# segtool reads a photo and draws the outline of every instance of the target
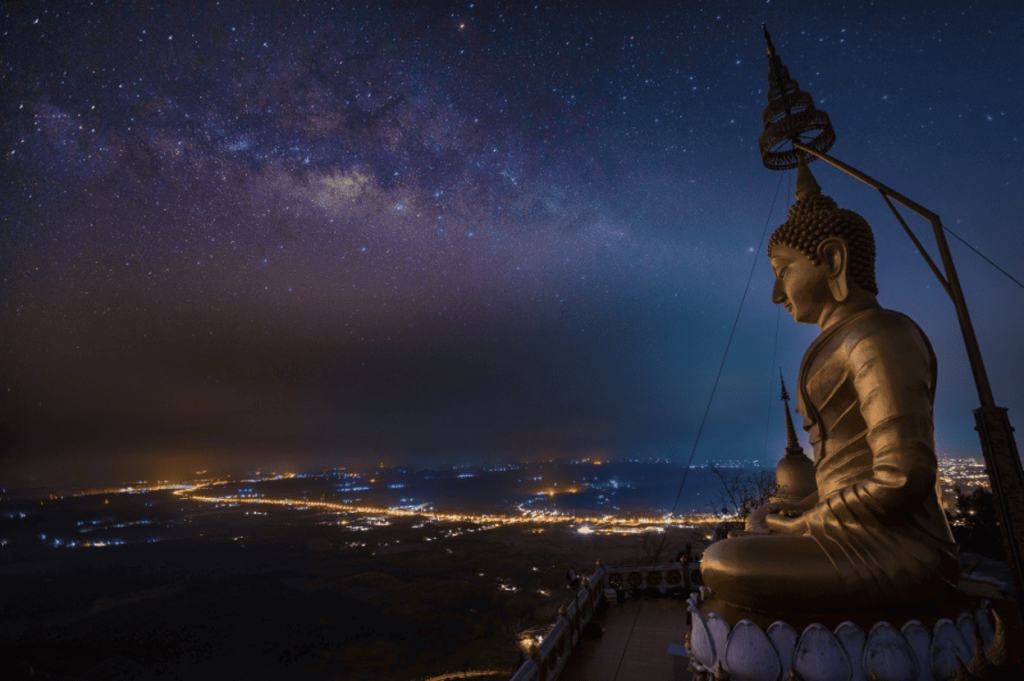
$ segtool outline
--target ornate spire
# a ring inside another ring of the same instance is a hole
[[[781,397],[785,404],[787,442],[785,454],[776,466],[776,492],[770,497],[770,501],[777,502],[795,503],[813,493],[816,488],[814,463],[805,454],[797,439],[788,404],[789,397],[780,369]]]
[[[805,456],[804,452],[797,438],[790,411],[788,402],[790,398],[785,386],[781,371],[780,369],[781,397],[785,404],[786,431],[787,439],[786,452],[787,456],[794,455]]]
[[[799,84],[789,76],[788,70],[776,52],[766,27],[762,24],[766,42],[769,65],[769,80],[768,103],[763,113],[764,130],[759,139],[759,146],[764,165],[770,169],[783,170],[797,167],[800,159],[806,157],[808,162],[815,158],[791,146],[793,141],[799,141],[820,152],[826,152],[835,142],[835,133],[827,114],[815,108],[811,95],[799,89]]]

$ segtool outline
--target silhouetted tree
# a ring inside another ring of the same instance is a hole
[[[721,481],[724,492],[713,498],[714,507],[724,515],[734,514],[741,519],[745,519],[751,511],[767,501],[777,488],[774,471],[768,470],[759,470],[755,471],[745,468],[723,468],[709,463],[709,467]]]
[[[651,532],[643,534],[639,547],[638,563],[645,565],[652,565],[660,563],[665,550],[665,533],[655,534]]]

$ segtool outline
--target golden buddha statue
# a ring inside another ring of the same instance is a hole
[[[909,317],[879,306],[874,273],[875,246],[871,229],[860,215],[837,207],[801,162],[795,203],[768,243],[768,253],[776,279],[771,300],[784,306],[797,322],[818,324],[821,334],[808,349],[800,366],[797,407],[813,447],[816,492],[795,503],[771,503],[753,515],[754,525],[740,535],[714,543],[706,550],[702,567],[703,580],[720,599],[738,607],[766,612],[885,608],[940,598],[959,580],[958,552],[937,495],[937,463],[934,448],[933,407],[936,379],[936,358],[927,337]]]

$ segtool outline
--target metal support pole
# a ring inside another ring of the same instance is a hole
[[[975,382],[981,406],[973,412],[991,485],[994,503],[1009,568],[1013,575],[1018,608],[1024,613],[1024,476],[1021,460],[1006,409],[996,406],[966,303],[939,216],[855,168],[794,140],[795,147],[824,161],[872,187],[925,218],[931,223],[946,276],[945,281],[935,272],[954,304]],[[930,258],[924,256],[934,269]]]

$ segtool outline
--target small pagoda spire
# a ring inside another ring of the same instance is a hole
[[[804,451],[797,438],[789,406],[789,395],[786,389],[782,373],[780,368],[781,399],[785,405],[786,433],[787,440],[786,451],[786,455],[805,455]]]
[[[785,452],[776,467],[776,492],[770,497],[770,501],[777,502],[795,503],[813,493],[816,488],[814,464],[804,451],[797,438],[789,407],[789,397],[780,369],[781,398],[785,405],[786,429],[787,442]]]

